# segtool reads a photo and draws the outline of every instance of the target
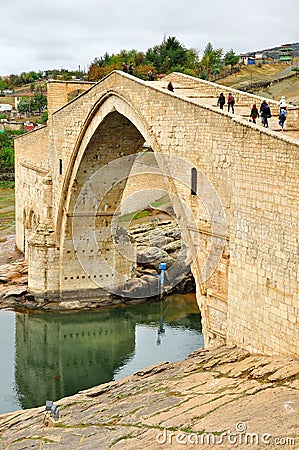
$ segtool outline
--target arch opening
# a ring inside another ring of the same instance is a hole
[[[70,188],[72,193],[64,220],[61,261],[60,282],[62,295],[82,295],[82,290],[86,298],[99,294],[99,290],[103,289],[118,295],[130,297],[149,297],[157,295],[157,276],[135,278],[139,264],[142,260],[130,234],[129,228],[137,223],[139,219],[144,219],[150,226],[161,230],[163,221],[172,222],[177,229],[178,225],[167,191],[163,174],[152,150],[145,143],[145,138],[132,122],[117,111],[111,111],[96,129],[86,147]],[[161,249],[159,256],[152,257],[152,270],[157,264],[157,258],[168,258],[169,267],[174,258]],[[180,268],[182,268],[187,255],[174,246],[173,254],[180,254]],[[188,290],[195,287],[193,276],[189,275]],[[187,265],[183,270],[190,275],[190,269]],[[148,241],[149,247],[153,247]]]

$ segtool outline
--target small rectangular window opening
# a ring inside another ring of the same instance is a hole
[[[191,171],[191,194],[193,195],[197,195],[197,170],[196,168],[192,168]]]

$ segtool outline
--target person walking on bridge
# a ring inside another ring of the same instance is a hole
[[[171,82],[172,81],[170,81],[167,86],[167,89],[172,92],[174,92],[174,88]]]
[[[235,100],[233,95],[231,94],[233,93],[229,93],[228,96],[228,102],[227,100],[228,106],[228,112],[230,111],[230,107],[231,108],[233,115],[234,113],[234,108]]]
[[[282,108],[280,109],[279,120],[279,124],[281,128],[282,133],[284,130],[284,126],[286,119],[286,108]]]
[[[222,92],[219,96],[217,103],[218,106],[219,104],[220,109],[224,110],[223,109],[223,107],[225,103],[225,97],[223,93]]]
[[[286,103],[285,96],[281,96],[281,98],[279,102],[280,109],[286,109],[287,105]]]
[[[149,70],[147,74],[148,80],[150,81],[154,81],[154,76],[152,70]]]
[[[268,119],[272,117],[270,108],[266,100],[264,100],[261,105],[260,108],[261,121],[263,126],[267,128],[268,128]]]
[[[131,75],[133,75],[133,62],[130,62],[128,69],[128,73]]]
[[[259,116],[259,114],[258,110],[256,106],[256,104],[253,104],[251,111],[250,118],[251,118],[253,123],[256,124],[256,120]]]
[[[281,128],[281,131],[284,131],[284,125],[286,120],[287,112],[287,106],[285,98],[285,96],[281,96],[281,98],[279,102],[280,109],[279,114],[279,124]]]

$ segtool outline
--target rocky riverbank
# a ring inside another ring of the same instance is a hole
[[[16,302],[19,297],[26,295],[28,282],[28,266],[23,256],[15,247],[15,235],[9,235],[9,236],[1,238],[0,245],[0,308],[8,307],[10,304]]]
[[[245,351],[234,347],[222,347],[214,350],[197,350],[185,360],[174,363],[165,362],[143,370],[122,380],[101,385],[55,402],[60,407],[60,422],[54,427],[44,425],[44,407],[11,413],[0,416],[0,445],[2,449],[19,450],[48,448],[65,450],[84,449],[96,450],[119,449],[169,449],[192,448],[222,448],[226,450],[239,449],[276,448],[280,445],[286,448],[299,449],[299,360],[293,358],[252,355]]]
[[[46,302],[41,299],[36,299],[28,293],[28,267],[23,255],[15,249],[14,235],[3,238],[0,244],[0,308],[21,308],[50,310],[91,309],[116,305],[132,301],[142,301],[158,295],[157,285],[160,272],[159,267],[160,262],[166,262],[167,268],[172,267],[171,278],[166,273],[164,290],[166,294],[195,292],[195,283],[189,268],[185,263],[185,250],[182,244],[180,231],[175,221],[171,220],[162,220],[155,218],[155,220],[148,223],[138,224],[130,228],[129,234],[124,230],[125,235],[134,245],[136,249],[136,263],[133,268],[132,277],[123,287],[124,297],[113,295],[103,290],[95,293],[98,297],[92,295],[83,301],[77,301],[70,298],[61,301],[54,299]]]

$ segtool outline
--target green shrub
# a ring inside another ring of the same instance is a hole
[[[14,166],[14,152],[13,148],[9,147],[4,147],[0,149],[0,167],[2,167],[6,169],[12,169]]]
[[[14,150],[13,145],[14,147],[13,140],[14,136],[16,136],[21,134],[25,131],[19,130],[21,131],[11,130],[4,130],[4,132],[0,133],[0,168],[7,170],[13,170],[14,168]]]

